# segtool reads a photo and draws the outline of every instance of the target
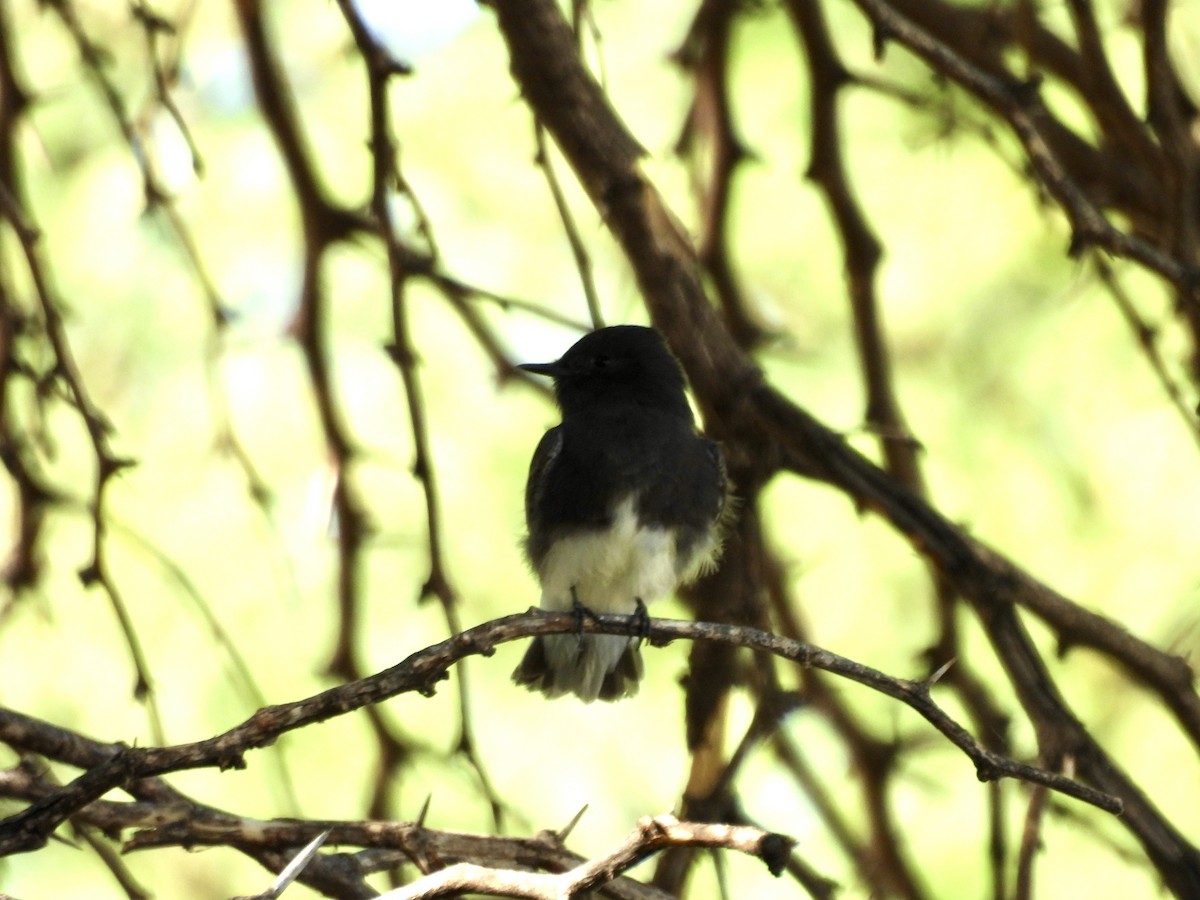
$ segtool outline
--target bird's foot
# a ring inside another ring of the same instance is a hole
[[[575,586],[573,584],[570,589],[572,604],[571,610],[575,620],[576,632],[579,643],[582,645],[583,635],[583,628],[585,620],[590,619],[594,622],[599,622],[598,615],[591,609],[583,604],[578,598]]]
[[[639,597],[635,598],[636,606],[635,610],[630,617],[633,620],[637,627],[636,635],[639,645],[644,641],[648,641],[651,635],[650,618],[643,600]]]

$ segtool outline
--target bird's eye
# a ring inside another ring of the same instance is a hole
[[[606,355],[598,355],[593,358],[594,369],[605,369],[611,364],[611,358]]]

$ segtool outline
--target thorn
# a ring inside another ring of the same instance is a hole
[[[570,821],[561,830],[556,833],[556,837],[560,843],[565,842],[566,839],[577,825],[589,808],[589,804],[584,804]]]
[[[1090,245],[1095,242],[1094,237],[1080,229],[1072,232],[1067,251],[1067,256],[1072,259],[1078,259]]]
[[[86,566],[78,570],[78,576],[84,587],[89,588],[98,583],[101,579],[101,575],[98,562],[94,561]]]
[[[146,7],[143,3],[138,2],[133,6],[132,14],[149,32],[170,35],[176,34],[176,27],[170,20]]]
[[[415,821],[416,826],[420,828],[424,828],[426,819],[431,805],[432,793],[429,793],[426,798]]]
[[[401,347],[392,341],[384,344],[383,348],[385,352],[393,361],[397,365],[403,367],[411,367],[417,365],[417,359],[415,353],[408,349]]]
[[[931,686],[939,682],[943,676],[947,673],[956,662],[956,658],[954,656],[946,662],[932,673],[927,680],[927,684]]]
[[[872,43],[873,55],[876,62],[882,62],[885,56],[886,46],[887,42],[894,37],[892,30],[882,23],[875,22],[872,36]]]
[[[118,457],[105,455],[100,460],[100,467],[101,477],[105,479],[114,476],[127,469],[134,468],[138,465],[137,460],[127,457]]]
[[[385,64],[381,70],[381,74],[388,76],[408,76],[413,74],[415,70],[411,63],[395,57],[389,56]]]
[[[270,896],[278,897],[297,877],[315,856],[332,831],[327,829],[315,837],[306,845],[296,855],[284,868],[272,883],[270,891]]]

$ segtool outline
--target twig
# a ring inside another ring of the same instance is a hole
[[[1105,260],[1097,256],[1091,260],[1100,280],[1116,304],[1123,318],[1133,333],[1134,338],[1171,404],[1179,414],[1193,439],[1200,445],[1200,419],[1185,399],[1180,385],[1171,373],[1159,349],[1157,330],[1146,321],[1121,283],[1111,265]]]
[[[211,634],[213,642],[224,651],[244,701],[250,706],[266,706],[268,701],[245,656],[233,636],[213,609],[211,604],[181,566],[165,552],[131,526],[115,517],[110,517],[110,527],[132,545],[154,561],[187,598]],[[287,764],[284,746],[275,747],[278,766],[278,780],[284,798],[291,809],[298,810],[300,806],[292,775]]]
[[[105,838],[94,833],[90,827],[76,823],[75,832],[94,852],[111,874],[129,900],[151,900],[153,894],[140,885],[129,870],[125,860]]]
[[[1033,900],[1033,867],[1036,855],[1041,850],[1041,832],[1047,800],[1047,791],[1039,785],[1032,789],[1023,826],[1013,893],[1014,900]]]
[[[446,560],[439,491],[416,346],[410,329],[407,287],[410,272],[406,263],[409,256],[392,213],[392,185],[397,185],[418,211],[422,207],[403,177],[397,162],[397,147],[391,132],[388,93],[392,76],[408,74],[409,66],[395,59],[374,37],[351,0],[339,0],[339,7],[351,31],[364,65],[369,99],[369,123],[372,170],[371,210],[387,254],[393,339],[388,352],[399,371],[404,388],[415,457],[411,470],[422,486],[425,502],[426,527],[430,571],[420,593],[420,600],[432,597],[439,601],[449,634],[460,632],[459,601]],[[472,767],[490,804],[495,825],[500,826],[502,802],[486,771],[474,740],[466,670],[460,674],[457,697],[459,709],[459,737],[457,749]],[[374,816],[383,816],[395,772],[383,765],[371,812]],[[421,211],[422,230],[433,247],[432,226]]]
[[[1090,247],[1096,247],[1118,256],[1136,261],[1174,285],[1187,305],[1200,306],[1200,272],[1194,264],[1172,255],[1149,241],[1116,228],[1071,176],[1043,132],[1042,122],[1049,117],[1039,96],[1036,84],[1022,84],[1012,77],[993,74],[973,65],[952,47],[941,42],[883,0],[854,0],[874,24],[880,37],[900,42],[937,70],[962,85],[975,96],[995,109],[1008,123],[1022,144],[1042,184],[1049,190],[1068,217],[1072,229],[1071,254],[1077,254]]]
[[[598,293],[595,284],[590,256],[584,243],[564,192],[558,179],[548,150],[543,126],[535,120],[534,127],[535,144],[537,149],[536,162],[543,172],[571,250],[584,294],[592,328],[597,329],[605,326]]]
[[[463,892],[538,900],[557,900],[578,895],[606,884],[630,867],[656,852],[671,847],[699,847],[728,849],[758,857],[776,877],[782,872],[794,842],[791,838],[746,826],[681,822],[673,816],[663,815],[652,818],[644,818],[620,846],[604,857],[559,874],[549,874],[489,868],[469,863],[459,863],[431,874],[410,885],[382,895],[381,900],[432,900],[439,897],[459,896]]]
[[[768,385],[722,327],[703,291],[691,242],[639,166],[640,147],[580,63],[566,22],[552,0],[489,0],[509,50],[511,69],[524,97],[551,132],[630,261],[656,326],[662,330],[683,364],[706,420],[720,422],[724,433],[737,435],[741,453],[758,456],[764,469],[776,465],[834,484],[865,509],[879,511],[951,580],[953,588],[970,602],[1040,738],[1074,753],[1081,775],[1122,798],[1128,810],[1120,822],[1136,835],[1148,857],[1173,891],[1200,893],[1200,850],[1193,846],[1087,732],[1061,694],[1012,605],[1034,599],[1053,612],[1086,623],[1094,640],[1103,640],[1123,665],[1138,666],[1137,678],[1160,692],[1195,740],[1200,733],[1200,698],[1192,685],[1190,667],[1059,596],[1008,561],[984,549],[913,493],[901,488],[842,439]],[[1065,172],[1040,131],[1043,108],[1030,87],[980,71],[879,0],[855,0],[874,19],[880,37],[900,40],[933,66],[996,107],[1018,134],[1040,178],[1067,212],[1076,236],[1075,249],[1091,244],[1138,261],[1185,290],[1196,281],[1196,271],[1148,242],[1115,229]]]
[[[731,211],[734,183],[745,162],[753,157],[735,128],[730,90],[734,30],[739,17],[746,12],[746,5],[738,0],[702,0],[681,46],[672,54],[673,60],[692,76],[694,88],[689,111],[675,150],[693,157],[693,184],[699,200],[701,232],[698,241],[698,258],[710,277],[728,329],[742,346],[750,348],[762,342],[766,330],[756,321],[736,272],[730,242]],[[707,140],[709,147],[697,146]]]
[[[164,747],[115,748],[107,760],[84,773],[57,793],[0,822],[0,855],[38,848],[64,819],[113,788],[166,773],[201,768],[245,768],[245,752],[273,744],[282,734],[412,691],[430,696],[453,664],[470,655],[490,655],[499,644],[529,636],[570,632],[582,626],[572,613],[547,613],[536,609],[481,624],[416,653],[387,670],[298,701],[261,709],[241,724],[220,735],[196,742]],[[1048,787],[1114,814],[1122,810],[1121,800],[1067,777],[1001,756],[985,748],[931,699],[929,682],[897,678],[821,648],[743,626],[651,619],[645,633],[656,644],[680,639],[716,641],[766,652],[846,678],[898,700],[912,708],[968,756],[982,782],[1008,776]],[[583,633],[639,635],[639,622],[628,617],[604,615],[582,623]],[[6,734],[11,727],[20,733],[31,725],[28,718],[0,709],[0,740],[20,746]]]
[[[310,828],[297,820],[279,820],[280,824],[243,818],[200,804],[154,779],[130,787],[140,799],[134,802],[94,801],[70,818],[74,825],[97,829],[112,837],[127,829],[140,829],[122,846],[123,853],[143,847],[218,844],[233,847],[275,873],[281,872],[300,847],[322,831],[317,827]],[[296,876],[300,882],[338,898],[375,897],[376,893],[361,877],[336,856],[317,856]],[[44,798],[59,787],[33,772],[32,767],[26,762],[14,769],[0,771],[0,796],[28,800]],[[87,747],[102,755],[107,746],[70,732],[70,742],[75,748]],[[106,844],[89,841],[98,853],[112,855]],[[127,857],[123,855],[116,858],[118,864]]]
[[[133,695],[146,704],[152,732],[159,741],[165,740],[148,662],[124,599],[109,568],[105,545],[107,491],[114,477],[134,464],[132,460],[117,456],[110,447],[111,426],[88,392],[67,336],[60,301],[51,285],[49,274],[43,261],[39,237],[12,186],[0,182],[0,212],[14,227],[38,303],[48,343],[53,355],[53,366],[46,378],[46,384],[62,385],[65,400],[82,420],[92,449],[95,471],[88,507],[92,527],[91,558],[79,569],[78,576],[85,587],[99,586],[107,598],[123,635],[136,675]],[[0,93],[8,88],[0,83]]]
[[[845,164],[841,134],[840,103],[846,88],[856,83],[837,51],[820,2],[791,0],[785,5],[803,41],[809,74],[811,121],[810,163],[806,174],[821,190],[840,235],[860,364],[866,395],[866,429],[878,435],[883,466],[895,480],[920,497],[928,496],[921,464],[921,446],[906,422],[894,384],[892,365],[884,332],[876,281],[883,248],[856,196]],[[933,667],[948,659],[962,659],[958,623],[959,602],[952,585],[932,561],[927,564],[940,634],[925,655]],[[993,696],[971,666],[962,661],[952,671],[949,683],[958,691],[989,746],[998,752],[1006,751],[1003,733],[989,727],[1004,719]],[[1003,849],[1003,831],[998,813],[1001,791],[989,790],[991,847]],[[994,879],[1002,879],[1003,860],[993,864]],[[903,885],[910,896],[917,888],[910,878]]]

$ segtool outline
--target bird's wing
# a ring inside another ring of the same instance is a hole
[[[538,445],[532,458],[526,486],[525,501],[526,520],[528,528],[533,531],[550,469],[561,452],[563,441],[562,426],[556,426],[545,433]]]

